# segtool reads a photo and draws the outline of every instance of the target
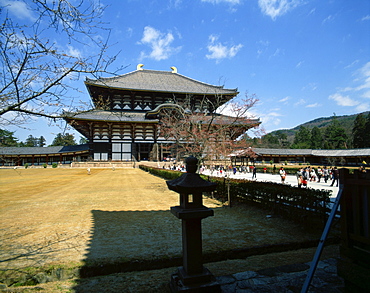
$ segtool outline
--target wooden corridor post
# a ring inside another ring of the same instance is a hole
[[[168,188],[180,194],[180,205],[171,207],[171,213],[182,220],[182,235],[183,257],[183,266],[178,269],[171,277],[171,288],[172,292],[220,292],[220,287],[211,272],[203,266],[202,253],[202,243],[201,220],[214,214],[213,210],[202,205],[202,193],[214,191],[217,184],[209,182],[204,180],[196,173],[198,160],[193,157],[186,158],[186,167],[187,173],[176,179],[167,182]]]

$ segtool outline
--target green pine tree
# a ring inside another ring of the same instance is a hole
[[[87,144],[89,142],[87,138],[83,137],[80,137],[79,145],[80,144]]]
[[[327,149],[342,149],[347,148],[347,142],[348,138],[344,128],[340,126],[336,116],[334,116],[330,125],[326,128],[324,136],[325,138]]]
[[[38,138],[34,137],[31,135],[29,135],[24,144],[25,147],[37,147],[38,145]]]
[[[366,120],[363,114],[362,113],[358,115],[357,115],[355,120],[354,123],[352,130],[353,137],[352,138],[352,144],[354,148],[364,148],[365,146],[366,132],[365,128]]]
[[[62,133],[58,133],[54,139],[51,145],[49,146],[65,146],[76,145],[75,138],[74,140],[74,135],[72,134],[67,133],[63,134]]]
[[[307,127],[301,126],[298,131],[295,135],[293,143],[292,148],[299,149],[306,149],[310,148],[311,144],[311,133],[309,129]]]
[[[3,147],[14,147],[18,145],[17,138],[14,137],[14,132],[9,131],[1,129],[0,130],[0,146]]]
[[[366,118],[364,134],[364,147],[369,148],[370,146],[370,112],[369,112]]]
[[[38,146],[40,147],[44,147],[46,144],[46,140],[43,136],[40,136],[39,140],[38,138]]]
[[[314,149],[322,149],[323,147],[323,137],[320,129],[316,126],[312,128],[311,133],[311,148]]]

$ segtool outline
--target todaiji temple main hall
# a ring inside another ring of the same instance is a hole
[[[143,65],[139,64],[136,71],[115,77],[92,80],[88,78],[85,83],[95,108],[89,111],[75,114],[71,113],[66,113],[65,120],[80,133],[89,140],[89,156],[95,161],[155,160],[159,160],[169,155],[162,146],[171,142],[161,137],[159,132],[160,112],[164,109],[186,104],[191,109],[183,109],[187,112],[213,113],[215,109],[210,108],[217,98],[218,105],[223,104],[235,97],[238,93],[237,89],[226,89],[221,86],[216,86],[197,81],[179,74],[175,67],[171,67],[172,71],[143,70]],[[204,101],[211,101],[211,103],[204,103]]]

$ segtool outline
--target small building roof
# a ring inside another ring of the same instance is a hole
[[[89,148],[88,144],[81,144],[83,145],[63,146],[41,147],[0,147],[0,155],[37,155],[58,154],[69,153],[80,152],[84,152],[89,150]]]
[[[129,73],[114,77],[94,79],[86,79],[85,83],[87,87],[92,86],[139,91],[148,91],[174,93],[197,94],[204,95],[229,95],[236,96],[238,93],[237,89],[226,89],[221,86],[212,85],[195,80],[177,73],[177,70],[173,71],[167,71],[145,70],[138,66],[138,70]]]

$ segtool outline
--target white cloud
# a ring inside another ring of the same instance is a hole
[[[370,109],[370,104],[368,103],[363,103],[359,105],[356,108],[356,109],[358,112],[362,112],[369,111]]]
[[[235,45],[230,47],[228,47],[219,42],[217,44],[216,41],[218,40],[218,36],[214,35],[210,35],[209,37],[210,43],[207,47],[208,51],[212,54],[206,54],[206,58],[209,59],[214,59],[218,62],[222,59],[227,58],[231,58],[235,56],[243,46],[242,44]]]
[[[278,117],[282,117],[283,115],[275,111],[271,110],[270,112],[264,113],[260,113],[255,117],[259,117],[262,122],[262,124],[266,126],[270,125],[274,125],[274,127],[280,124],[281,123],[281,119]]]
[[[360,60],[356,60],[354,61],[350,64],[344,67],[346,69],[350,68],[357,64],[359,61]]]
[[[291,98],[287,96],[287,97],[284,98],[279,100],[279,102],[284,103],[286,102]]]
[[[344,96],[339,93],[335,93],[335,94],[329,96],[329,99],[333,100],[338,104],[336,105],[343,106],[356,106],[360,103],[357,101],[352,99],[348,96]]]
[[[171,43],[174,41],[174,37],[172,33],[163,33],[150,26],[146,26],[144,29],[143,36],[140,42],[142,44],[148,45],[151,47],[151,51],[148,56],[145,52],[141,52],[141,58],[139,59],[150,58],[158,61],[162,60],[167,59],[172,55],[180,51],[182,47],[171,47]]]
[[[309,13],[308,15],[315,14],[316,10],[316,8],[313,8]]]
[[[27,19],[32,21],[36,20],[32,13],[27,4],[23,1],[2,0],[1,0],[0,1],[0,6],[4,7],[13,15],[20,19]]]
[[[270,59],[273,58],[280,56],[285,54],[285,51],[280,49],[281,48],[277,48],[273,54],[269,56]]]
[[[312,83],[307,84],[307,85],[302,87],[303,92],[304,90],[315,91],[317,88],[317,84],[312,82]]]
[[[82,55],[80,50],[76,48],[75,48],[72,46],[68,45],[67,48],[68,46],[68,55],[78,58],[80,58]]]
[[[370,99],[370,91],[365,91],[367,92],[363,92],[365,93],[360,96],[364,98]]]
[[[284,14],[298,6],[301,2],[301,0],[259,0],[258,3],[261,10],[263,14],[269,16],[274,20],[278,17],[284,15]]]
[[[305,61],[301,61],[297,63],[299,64],[296,65],[296,68],[300,68],[304,62]]]
[[[129,38],[131,38],[133,34],[133,29],[134,28],[130,27],[126,29],[126,33]]]
[[[334,16],[333,15],[329,15],[329,16],[325,18],[322,22],[322,24],[327,23],[325,22],[330,22],[334,20]]]
[[[170,0],[170,7],[174,7],[176,8],[180,7],[180,6],[182,2],[182,0]]]
[[[369,110],[369,106],[368,99],[370,99],[370,62],[368,62],[363,66],[354,72],[355,80],[354,78],[353,83],[357,85],[344,88],[339,90],[334,94],[328,97],[333,100],[340,106],[352,107],[356,107],[356,111],[365,111]],[[352,98],[349,95],[356,96],[357,100]],[[341,93],[347,93],[346,96]],[[361,100],[366,98],[366,101]]]
[[[257,52],[257,57],[259,57],[264,53],[266,52],[270,44],[270,42],[265,40],[261,40],[257,42],[258,49]]]
[[[294,104],[295,107],[304,105],[306,102],[304,99],[301,99]]]
[[[321,106],[322,105],[318,103],[315,103],[307,105],[304,107],[309,108],[316,108]]]
[[[362,18],[361,19],[362,21],[369,20],[370,20],[370,15],[367,15]]]
[[[277,118],[275,118],[272,123],[275,125],[279,125],[281,123],[281,119]]]
[[[367,92],[369,89],[370,91],[370,62],[367,62],[365,65],[355,72],[356,79],[353,81],[360,85],[353,87],[347,87],[341,90],[341,91],[346,92],[351,91],[355,91],[355,92],[364,90]],[[365,92],[365,96],[367,96],[367,95]]]

